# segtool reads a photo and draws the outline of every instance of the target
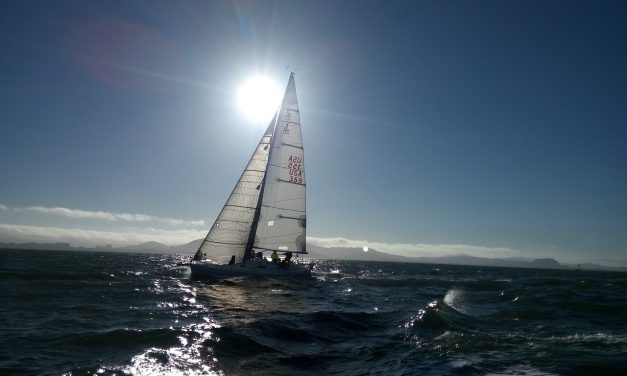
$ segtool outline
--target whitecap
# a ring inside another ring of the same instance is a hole
[[[447,305],[456,310],[462,313],[467,313],[462,303],[463,297],[464,294],[462,290],[454,289],[450,289],[446,294],[443,300]]]

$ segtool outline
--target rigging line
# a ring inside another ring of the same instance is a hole
[[[234,233],[238,233],[247,234],[248,232],[248,230],[238,229],[231,229],[220,227],[218,227],[217,230],[218,231]],[[225,235],[224,233],[223,235]]]
[[[241,214],[246,215],[250,213],[250,207],[243,207],[245,206],[239,207],[235,206],[235,207],[226,208],[226,204],[224,210],[228,210],[231,211],[226,213],[228,213]],[[229,200],[232,202],[235,200]],[[240,201],[244,201],[242,200],[237,200]]]
[[[281,210],[286,210],[298,212],[305,212],[305,210],[297,209],[282,208],[269,205],[264,205],[262,204],[263,207],[271,208]]]
[[[227,245],[232,245],[241,246],[247,244],[245,243],[238,243],[222,242],[210,240],[206,240],[203,242],[203,246],[206,243],[213,243]],[[202,244],[201,247],[202,249]]]
[[[286,166],[294,162],[284,162],[286,163],[272,164],[267,164],[270,166],[282,168],[286,169],[287,168]],[[283,145],[292,146],[296,148],[301,148],[298,146],[287,144],[285,144]]]
[[[283,122],[282,120],[282,123],[292,125],[296,125],[300,126],[300,123],[298,122],[296,122],[284,120]]]
[[[257,195],[255,194],[256,190],[252,193],[246,193],[245,191],[243,192],[235,192],[233,195],[233,200],[228,200],[231,201],[235,200],[238,198],[245,200],[247,201],[245,202],[251,201],[251,196],[254,201],[258,200],[256,199]],[[248,190],[252,190],[254,188],[248,188]],[[244,196],[242,197],[234,197],[236,196]]]
[[[252,223],[251,221],[235,221],[231,219],[219,219],[215,222],[219,224],[218,225],[217,227],[215,226],[211,227],[211,230],[216,231],[214,230],[235,231],[239,231],[242,230],[238,228],[233,226],[233,224],[238,225],[246,225]],[[225,222],[227,223],[223,225],[225,226],[220,225],[220,223],[224,223]]]
[[[300,146],[292,144],[284,143],[281,144],[284,146],[286,146],[295,148],[303,150],[304,149],[302,145]]]
[[[302,221],[307,219],[304,218],[291,217],[287,216],[279,215],[279,219],[288,219]]]
[[[239,223],[245,224],[252,223],[251,221],[239,221],[227,219],[219,219],[220,222],[224,222]]]
[[[217,226],[218,227],[214,226],[210,229],[210,232],[228,231],[233,232],[239,232],[244,231],[241,227],[248,224],[252,222],[242,221],[241,222],[237,221],[220,220],[218,221],[219,225]],[[225,223],[222,225],[219,224],[224,222],[228,222],[229,223]]]
[[[256,209],[256,207],[243,206],[239,205],[229,204],[228,203],[224,205],[225,207],[229,206],[230,207],[235,207],[249,209]]]
[[[299,198],[294,198],[278,200],[268,200],[265,202],[272,203],[281,202],[297,200],[305,200],[305,197],[297,197]]]

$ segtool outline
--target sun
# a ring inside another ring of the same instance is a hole
[[[264,122],[269,121],[277,109],[281,98],[281,92],[278,85],[272,80],[265,76],[258,75],[247,80],[240,88],[238,98],[239,108],[247,117],[256,122]]]

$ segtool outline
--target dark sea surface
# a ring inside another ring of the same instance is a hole
[[[0,375],[441,375],[474,375],[495,374],[518,375],[568,375],[627,374],[627,273],[525,269],[343,261],[317,261],[314,279],[304,281],[262,278],[242,278],[210,283],[190,280],[188,268],[175,266],[187,256],[109,253],[0,250]]]

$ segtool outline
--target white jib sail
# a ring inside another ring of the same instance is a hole
[[[199,248],[194,258],[196,260],[202,260],[207,259],[211,261],[223,264],[228,262],[234,254],[237,263],[243,261],[247,243],[250,235],[253,220],[258,203],[261,185],[266,169],[273,129],[276,119],[275,115],[250,159],[246,167],[223,208],[202,244]]]
[[[278,116],[270,153],[264,186],[259,219],[253,248],[303,253],[306,253],[306,210],[304,152],[301,132],[300,117],[295,87],[294,74],[291,74]]]

